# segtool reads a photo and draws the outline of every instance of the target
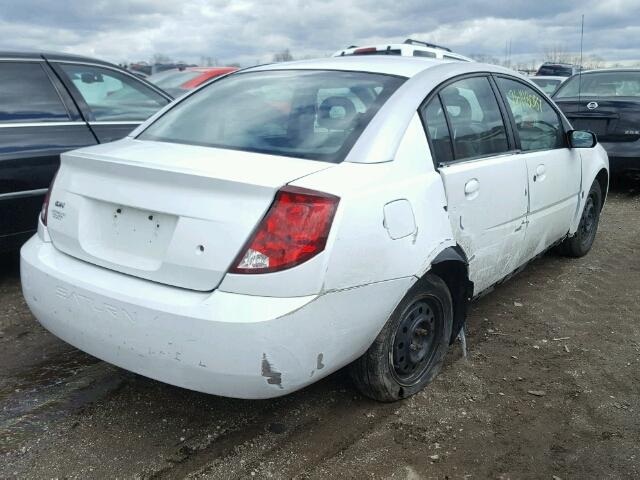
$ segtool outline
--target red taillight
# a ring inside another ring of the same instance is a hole
[[[44,226],[47,226],[48,214],[48,208],[51,192],[58,172],[56,171],[45,196],[41,211],[40,217],[42,222]]]
[[[339,201],[338,197],[324,193],[296,187],[285,187],[278,192],[273,204],[237,258],[230,272],[247,274],[275,272],[301,264],[324,250],[335,212]]]

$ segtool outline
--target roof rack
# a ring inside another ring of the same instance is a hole
[[[431,43],[421,41],[413,39],[407,39],[402,43],[412,45],[423,46],[432,48],[441,49],[446,51],[451,52],[451,49],[446,47],[441,46]]]

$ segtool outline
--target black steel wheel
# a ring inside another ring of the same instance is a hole
[[[561,252],[567,256],[576,257],[581,257],[587,254],[590,250],[595,240],[596,235],[599,222],[600,213],[602,206],[602,192],[599,182],[595,180],[588,193],[583,210],[578,228],[575,235],[566,239],[560,246]]]
[[[402,314],[392,342],[393,347],[390,352],[392,367],[392,372],[399,384],[406,386],[412,385],[419,380],[432,361],[438,349],[438,341],[442,333],[444,320],[443,310],[437,297],[430,296],[418,300],[409,306]]]
[[[597,201],[595,192],[591,192],[586,201],[583,214],[580,222],[578,235],[583,246],[592,245],[597,230],[598,216],[596,203]]]
[[[451,295],[444,281],[436,275],[427,274],[408,291],[396,308],[367,352],[350,366],[351,375],[357,387],[364,395],[377,400],[387,402],[405,398],[418,392],[434,379],[441,369],[445,355],[448,350],[453,321],[453,309]]]

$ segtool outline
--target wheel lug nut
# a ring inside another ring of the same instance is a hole
[[[428,334],[428,330],[423,328],[418,328],[415,330],[415,334],[418,336],[425,336]]]
[[[413,351],[417,351],[419,348],[415,343],[412,343],[409,345],[409,349]]]

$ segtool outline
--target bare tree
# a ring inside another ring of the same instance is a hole
[[[561,63],[571,63],[573,59],[571,54],[567,50],[565,46],[561,44],[555,44],[544,49],[544,62]]]
[[[172,63],[172,60],[168,55],[158,53],[153,55],[152,60],[152,64],[161,64]]]
[[[556,44],[544,49],[544,61],[555,63],[567,63],[577,65],[581,63],[584,68],[589,69],[598,69],[603,68],[607,65],[605,59],[595,54],[583,55],[582,59],[579,52],[571,52],[566,49],[564,45],[560,44]]]
[[[202,55],[200,58],[200,65],[208,67],[213,66],[217,66],[218,64],[218,59],[210,56],[206,56]]]
[[[485,54],[475,53],[476,54],[471,54],[470,57],[478,62],[492,64],[500,65],[501,63],[499,59],[493,56]]]
[[[605,67],[605,60],[601,57],[597,55],[593,54],[594,55],[588,55],[583,58],[583,67],[586,69],[600,69]]]
[[[273,55],[273,62],[285,62],[294,60],[294,58],[290,52],[288,48],[287,48]]]

